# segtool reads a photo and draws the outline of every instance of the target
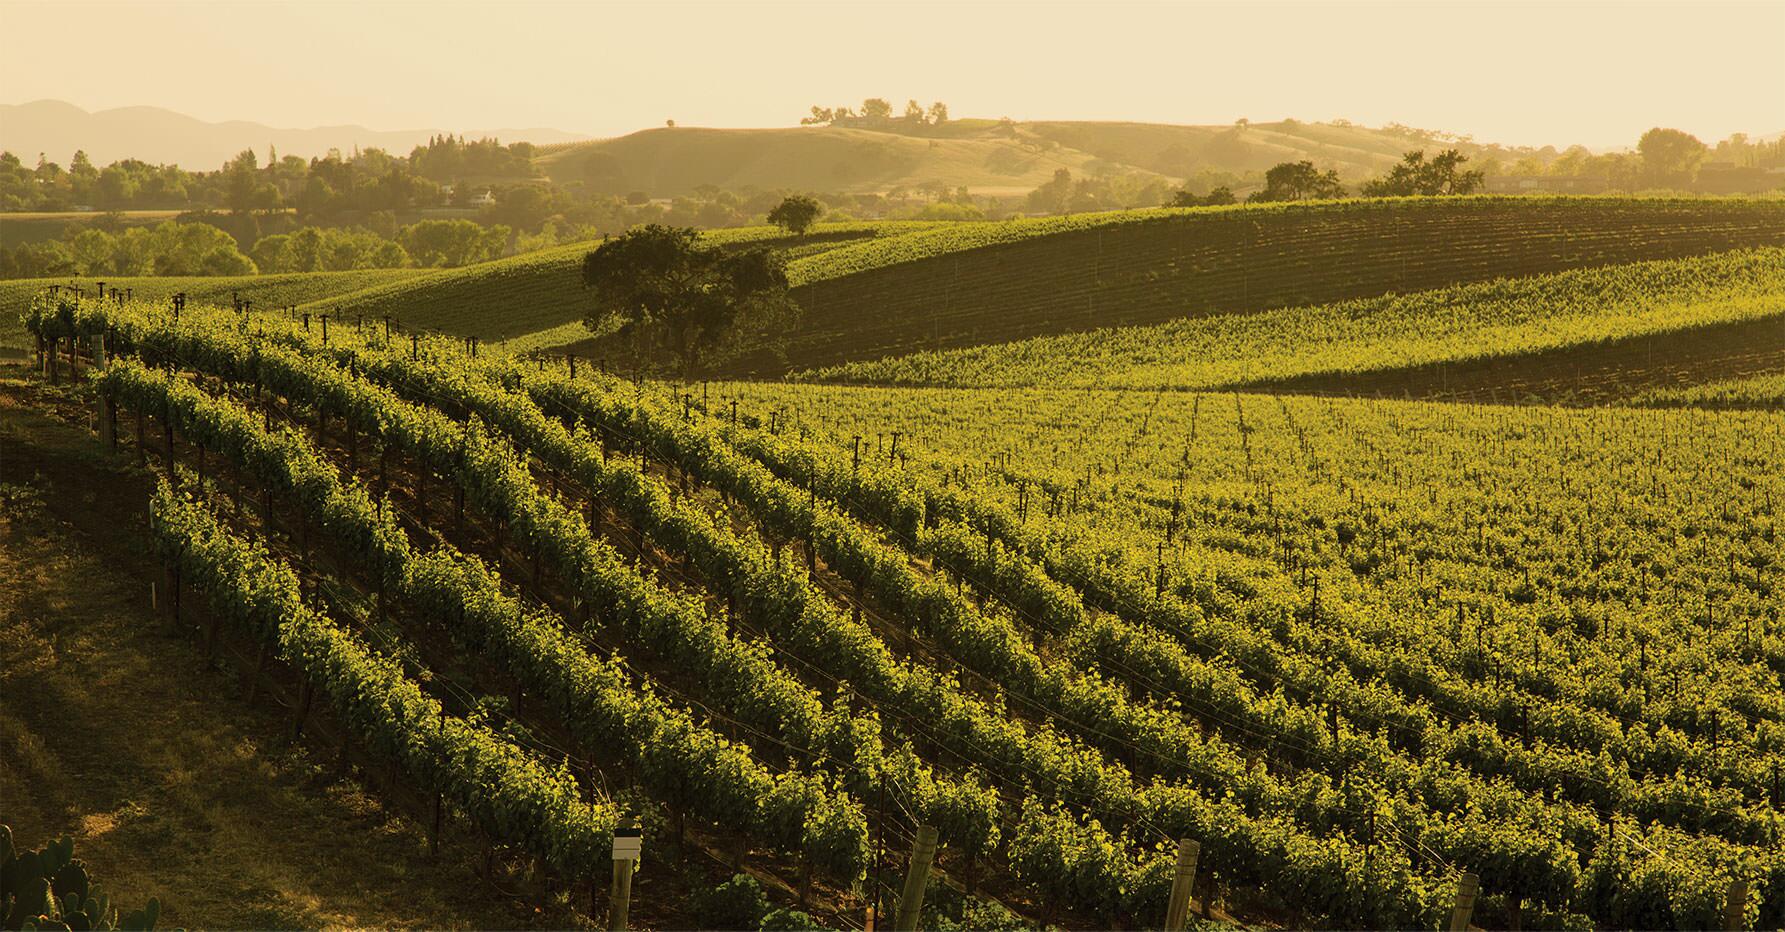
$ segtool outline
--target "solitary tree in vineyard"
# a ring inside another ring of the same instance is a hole
[[[700,245],[698,231],[651,224],[610,240],[584,257],[583,284],[595,292],[595,307],[584,322],[597,337],[622,341],[646,363],[669,356],[676,361],[684,377],[733,356],[760,349],[770,349],[798,312],[790,297],[783,260],[763,248],[732,252]]]
[[[768,221],[796,235],[802,235],[811,227],[823,210],[822,205],[812,198],[802,195],[793,195],[788,197],[767,214]]]

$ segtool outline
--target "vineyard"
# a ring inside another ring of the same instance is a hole
[[[793,263],[807,323],[786,354],[796,367],[820,367],[899,354],[954,349],[1048,335],[1333,302],[1643,260],[1677,258],[1744,247],[1785,245],[1785,202],[1596,198],[1473,197],[1375,200],[1124,212],[960,225],[859,244]]]
[[[169,629],[250,659],[248,681],[288,695],[291,734],[326,734],[386,792],[413,799],[430,838],[469,832],[496,855],[598,922],[621,901],[606,885],[617,830],[639,825],[684,868],[706,856],[751,872],[825,926],[858,927],[870,902],[888,917],[907,863],[934,851],[931,921],[1138,927],[1194,901],[1200,916],[1295,926],[1444,927],[1466,884],[1479,883],[1473,921],[1488,927],[1776,927],[1785,921],[1781,764],[1785,759],[1785,648],[1775,502],[1785,491],[1785,419],[1767,403],[1771,374],[1653,400],[1655,407],[1573,409],[1256,394],[1246,380],[1364,372],[1471,359],[1486,334],[1512,354],[1777,321],[1782,254],[1765,247],[1235,317],[1220,332],[1199,318],[1109,341],[1111,358],[1084,359],[1087,344],[1025,344],[837,369],[854,380],[962,383],[980,389],[727,383],[682,387],[624,379],[568,357],[470,356],[470,345],[365,318],[349,327],[154,301],[39,294],[26,317],[46,377],[83,386],[103,442],[158,474],[152,525]],[[1577,238],[1567,264],[1601,265],[1670,242],[1627,233],[1661,218],[1699,244],[1777,233],[1668,202],[1634,202],[1647,213]],[[797,259],[812,264],[935,234],[915,232]],[[1693,404],[1731,396],[1757,410],[1706,411]],[[1548,260],[1511,250],[1495,259],[1538,269]]]
[[[389,282],[406,280],[425,273],[423,269],[399,269],[209,277],[121,277],[103,283],[145,301],[165,301],[176,293],[183,293],[194,303],[229,305],[235,297],[250,300],[256,308],[271,309],[320,301]],[[21,324],[34,297],[44,290],[47,282],[25,279],[0,281],[0,350],[29,351],[33,339]]]
[[[574,343],[586,334],[579,325],[587,310],[580,274],[582,259],[596,243],[580,243],[385,283],[315,302],[305,310],[392,318],[408,328],[442,330],[496,341],[550,330],[560,343]],[[794,237],[775,227],[751,227],[706,231],[702,238],[710,244],[764,245],[794,260],[864,240],[896,236],[938,225],[911,221],[819,224],[804,236]]]
[[[805,381],[984,388],[1046,385],[1106,388],[1200,390],[1239,388],[1366,394],[1406,391],[1485,399],[1496,386],[1512,397],[1543,394],[1525,381],[1574,375],[1579,367],[1629,379],[1651,365],[1690,364],[1732,375],[1778,368],[1785,345],[1785,248],[1774,247],[1570,271],[1351,301],[1237,315],[1187,318],[1153,326],[1110,329],[858,362],[798,374]]]

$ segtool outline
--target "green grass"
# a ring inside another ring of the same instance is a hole
[[[815,381],[975,387],[1066,386],[1204,390],[1227,386],[1307,388],[1309,379],[1525,355],[1723,324],[1775,319],[1785,328],[1785,246],[1470,284],[1437,290],[1237,315],[1190,318],[1156,326],[1108,329],[936,353],[926,353],[812,371],[800,377]]]
[[[175,293],[184,292],[192,303],[229,305],[234,293],[254,302],[254,308],[266,310],[321,301],[384,283],[398,282],[422,276],[427,270],[397,269],[211,277],[93,277],[42,279],[17,279],[0,281],[0,349],[25,349],[31,344],[19,317],[28,309],[31,298],[51,284],[78,284],[91,292],[101,280],[107,287],[128,288],[136,299],[164,300]]]
[[[561,329],[580,320],[590,306],[579,275],[583,258],[599,241],[561,246],[511,258],[454,269],[441,270],[386,283],[316,304],[339,308],[342,313],[378,317],[389,315],[406,327],[439,330],[498,342],[549,331],[568,336],[557,345],[582,337],[580,331]],[[849,242],[930,229],[937,224],[917,222],[888,222],[869,224],[820,224],[804,237],[790,237],[777,228],[764,226],[706,231],[708,242],[766,244],[772,247],[809,250],[827,243],[834,247]],[[529,348],[547,345],[536,338]]]
[[[948,350],[1047,335],[1336,301],[1589,266],[1696,255],[1748,246],[1785,245],[1785,200],[1470,197],[1142,211],[954,226],[840,249],[793,263],[805,320],[786,352],[794,367],[815,367],[928,350]]]

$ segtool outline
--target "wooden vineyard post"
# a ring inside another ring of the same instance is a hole
[[[432,824],[429,839],[430,857],[438,857],[439,843],[442,828],[443,816],[443,794],[438,790],[434,793],[432,816]],[[444,706],[439,708],[438,729],[440,734],[444,734],[446,712]]]
[[[1723,918],[1723,929],[1733,931],[1746,929],[1746,908],[1750,886],[1746,880],[1738,878],[1732,881],[1728,891]]]
[[[915,932],[921,913],[923,894],[938,842],[938,831],[934,826],[920,825],[917,829],[912,855],[894,923],[895,932]]]
[[[1164,932],[1183,932],[1187,925],[1191,887],[1196,871],[1200,850],[1199,842],[1190,838],[1179,839],[1178,858],[1164,924]]]
[[[295,744],[300,737],[307,718],[313,698],[314,688],[307,678],[300,683],[299,699],[291,729],[291,741]]]
[[[246,696],[246,702],[251,705],[257,696],[266,665],[268,654],[266,642],[262,641],[258,646],[254,671],[249,678],[249,683]]]
[[[165,455],[164,462],[166,476],[171,486],[176,484],[174,453],[174,430],[171,419],[164,415],[163,420],[165,448]]]
[[[1464,932],[1468,929],[1479,888],[1479,881],[1477,875],[1464,872],[1458,880],[1452,914],[1447,928],[1452,932]]]
[[[169,634],[177,636],[179,632],[179,619],[180,567],[176,557],[175,562],[168,564],[164,576],[165,587],[168,594],[166,602],[167,606],[167,622]]]
[[[638,828],[617,827],[614,832],[613,845],[613,871],[608,928],[611,932],[619,932],[626,929],[629,909],[632,878],[642,852],[642,835]]]
[[[105,450],[109,453],[115,453],[117,444],[116,439],[116,419],[114,407],[108,395],[101,393],[98,398],[98,430]]]

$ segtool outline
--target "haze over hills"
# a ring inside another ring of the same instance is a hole
[[[324,155],[330,148],[377,147],[404,154],[433,135],[451,131],[470,138],[495,137],[506,143],[524,141],[543,145],[587,140],[587,136],[546,128],[469,130],[441,129],[375,130],[356,125],[325,126],[303,129],[279,128],[248,121],[208,122],[167,109],[146,106],[126,107],[89,112],[65,101],[44,99],[21,104],[0,104],[0,149],[11,152],[30,165],[40,153],[65,167],[76,150],[83,150],[96,165],[132,157],[153,164],[173,163],[189,170],[212,170],[245,148],[264,154],[270,144],[282,154],[310,157]]]
[[[98,165],[125,158],[198,170],[213,169],[245,148],[310,158],[334,149],[379,147],[400,155],[442,131],[546,147],[537,163],[555,183],[583,182],[600,191],[675,196],[706,184],[733,190],[749,186],[857,193],[938,184],[994,196],[1027,193],[1065,167],[1076,176],[1115,173],[1179,182],[1202,173],[1257,173],[1281,161],[1309,159],[1351,181],[1379,174],[1410,148],[1456,145],[1474,157],[1513,153],[1498,146],[1451,142],[1403,128],[1373,129],[1341,123],[1280,122],[1218,125],[1178,125],[1134,122],[953,120],[940,125],[909,127],[894,119],[883,126],[799,126],[764,128],[659,127],[599,140],[551,128],[376,130],[354,124],[292,129],[245,121],[213,123],[158,107],[128,107],[90,112],[58,99],[0,106],[0,148],[32,164],[39,153],[65,166],[79,149]]]
[[[539,157],[538,163],[556,183],[581,182],[616,193],[639,189],[660,196],[682,194],[704,183],[734,190],[745,186],[864,192],[937,183],[953,188],[965,185],[978,194],[1011,194],[1031,191],[1063,167],[1078,175],[1112,172],[1158,176],[1176,183],[1202,172],[1258,173],[1280,162],[1308,159],[1350,181],[1378,175],[1410,149],[1454,146],[1475,157],[1513,151],[1499,147],[1436,140],[1411,131],[1295,121],[1199,126],[1121,122],[1067,121],[1010,122],[979,119],[961,119],[907,130],[896,120],[883,128],[808,126],[763,129],[655,128],[610,139],[560,145]]]

